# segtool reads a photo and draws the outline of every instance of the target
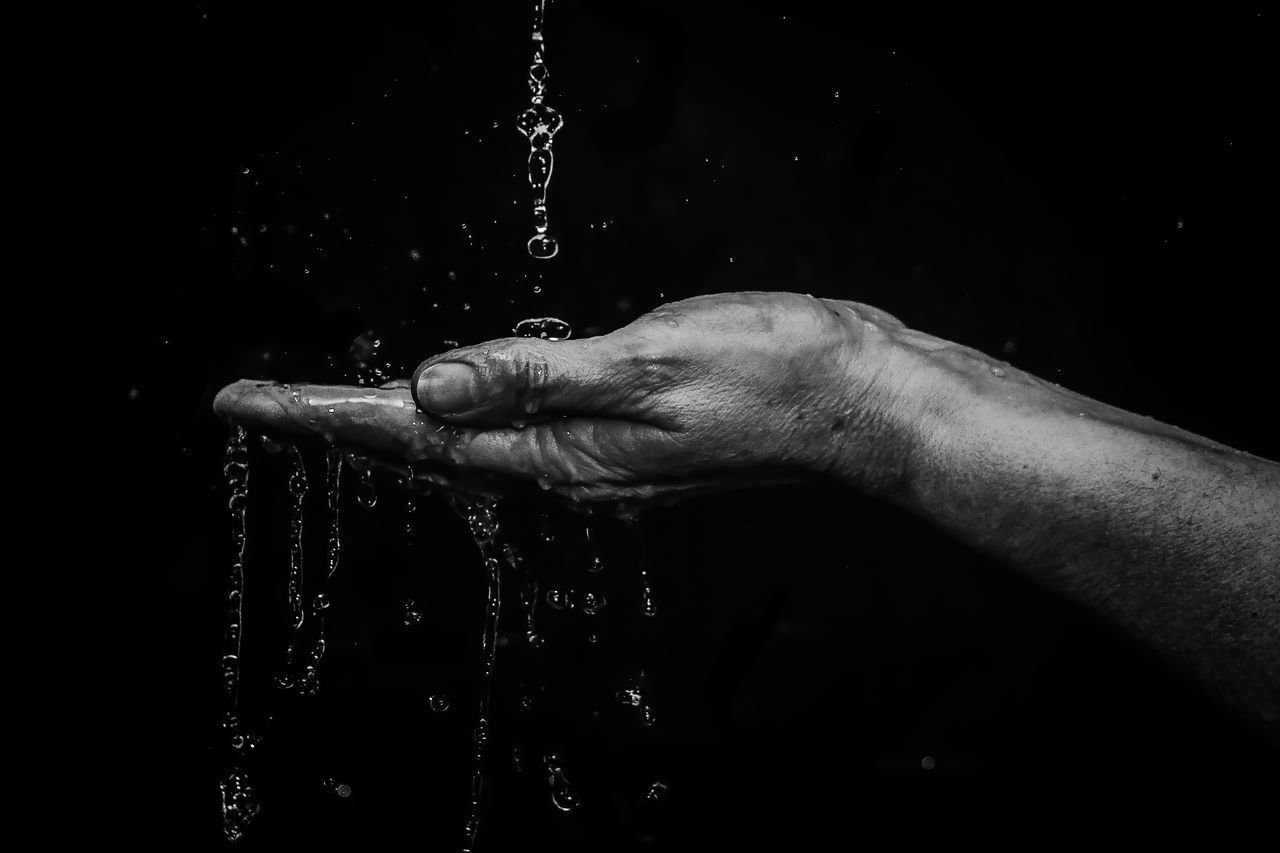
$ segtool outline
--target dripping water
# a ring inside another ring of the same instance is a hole
[[[316,627],[314,640],[301,674],[291,685],[293,689],[305,695],[315,695],[319,689],[319,667],[326,650],[325,630],[326,626],[326,613],[330,606],[327,592],[329,583],[339,566],[342,548],[340,520],[340,504],[343,461],[341,452],[335,448],[330,448],[326,456],[326,476],[328,519],[327,570],[322,582],[322,588],[312,600],[311,607]]]
[[[546,0],[535,0],[532,36],[534,54],[528,73],[532,104],[516,118],[516,128],[529,139],[528,175],[533,198],[533,213],[535,233],[528,242],[528,251],[534,258],[547,259],[554,257],[558,251],[558,241],[549,233],[546,200],[547,187],[553,171],[552,139],[563,125],[563,118],[556,110],[544,103],[547,81],[549,74],[545,61],[545,42],[543,30]]]
[[[550,790],[552,804],[561,811],[570,812],[577,808],[580,802],[575,786],[569,782],[565,775],[561,759],[558,753],[549,752],[544,755],[544,765]]]
[[[289,446],[291,468],[288,483],[288,489],[292,502],[290,522],[290,559],[288,583],[288,601],[292,622],[292,631],[285,658],[285,671],[277,677],[277,684],[286,688],[290,680],[288,673],[294,663],[298,642],[305,618],[305,609],[303,603],[303,585],[304,577],[303,556],[304,506],[309,487],[303,456],[297,446]]]
[[[642,535],[637,517],[631,516],[626,521],[627,529],[638,564],[641,582],[642,604],[641,612],[648,617],[656,615],[657,610],[648,574]]]
[[[521,603],[524,612],[526,640],[531,647],[536,648],[540,647],[543,641],[536,628],[536,609],[538,598],[538,581],[523,559],[509,543],[504,543],[502,550],[504,558],[509,568],[522,579],[521,590]]]
[[[486,574],[487,586],[487,599],[482,640],[482,667],[479,704],[477,720],[473,733],[474,749],[470,788],[471,796],[469,814],[465,827],[464,851],[474,850],[478,833],[483,785],[484,758],[488,739],[489,713],[501,602],[499,548],[496,542],[499,526],[496,501],[484,499],[465,501],[459,499],[454,502],[455,509],[466,518],[473,538],[481,555]]]
[[[226,707],[223,724],[232,753],[231,767],[219,784],[225,838],[233,842],[239,840],[248,825],[261,809],[255,791],[243,765],[246,758],[256,745],[256,740],[243,731],[239,711],[241,632],[245,586],[246,522],[249,473],[249,461],[246,429],[238,424],[233,426],[224,457],[224,473],[228,489],[228,505],[231,521],[234,555],[228,586],[228,616],[222,661],[222,670]]]

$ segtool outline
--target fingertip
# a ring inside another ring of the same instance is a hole
[[[216,395],[213,402],[213,411],[216,416],[229,421],[235,418],[239,409],[239,402],[256,386],[260,384],[251,380],[240,379],[222,388]]]
[[[412,395],[419,409],[426,413],[439,416],[455,416],[468,412],[481,402],[481,380],[479,372],[475,366],[466,361],[438,361],[420,366],[414,376]]]

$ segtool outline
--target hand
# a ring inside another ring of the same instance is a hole
[[[215,401],[217,414],[279,430],[320,435],[384,459],[412,463],[414,473],[473,487],[496,477],[532,481],[571,501],[648,501],[738,485],[834,476],[869,490],[892,488],[903,473],[916,431],[897,391],[911,372],[899,357],[894,338],[907,333],[896,319],[867,306],[784,293],[738,293],[699,297],[664,306],[615,332],[595,338],[555,342],[518,338],[496,340],[436,355],[419,366],[410,384],[401,381],[376,389],[329,386],[291,386],[241,381],[222,390]]]

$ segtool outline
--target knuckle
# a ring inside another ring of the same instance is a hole
[[[544,408],[552,386],[552,368],[545,354],[526,341],[516,339],[504,345],[493,357],[501,364],[492,366],[495,372],[508,379],[512,408],[516,411],[531,415],[537,414]]]

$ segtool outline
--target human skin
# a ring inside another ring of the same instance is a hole
[[[274,431],[319,436],[420,477],[468,489],[496,491],[527,481],[573,503],[630,512],[644,504],[743,485],[827,480],[902,506],[1132,635],[1272,745],[1280,748],[1280,465],[1084,397],[965,347],[911,329],[870,305],[782,293],[733,293],[699,297],[663,306],[611,334],[580,340],[501,339],[432,356],[411,379],[372,389],[240,381],[221,390],[214,403],[217,414]]]

